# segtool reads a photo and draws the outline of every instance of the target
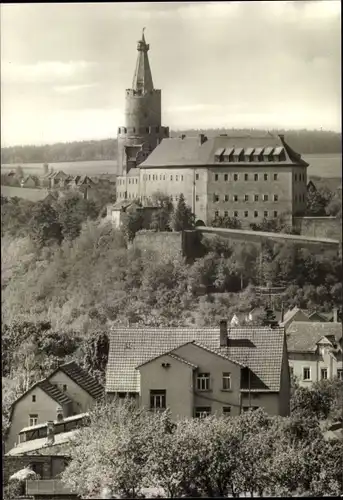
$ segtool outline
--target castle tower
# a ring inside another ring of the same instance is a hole
[[[119,127],[118,132],[118,159],[119,175],[125,175],[132,168],[136,167],[146,159],[163,138],[169,137],[169,127],[161,127],[161,90],[154,89],[148,55],[149,47],[145,40],[143,28],[142,39],[138,41],[137,48],[138,53],[136,67],[133,79],[132,88],[126,90],[125,105],[125,127]]]

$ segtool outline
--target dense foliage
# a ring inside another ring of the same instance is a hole
[[[1,162],[5,164],[12,163],[30,163],[53,162],[75,161],[90,160],[111,160],[116,157],[117,149],[117,143],[116,139],[104,139],[106,140],[73,142],[69,143],[58,143],[50,145],[36,146],[14,146],[1,149]],[[305,154],[341,153],[341,134],[329,131],[289,130],[270,131],[273,133],[284,133],[288,142],[295,150]],[[267,131],[259,131],[246,129],[242,130],[216,129],[200,130],[191,129],[191,130],[174,132],[173,136],[182,134],[191,135],[202,133],[212,136],[224,133],[230,134],[230,132],[256,134],[267,133]]]
[[[343,482],[341,472],[343,449],[338,441],[325,441],[316,419],[306,420],[268,416],[263,410],[249,411],[235,417],[212,416],[202,419],[183,420],[173,423],[168,412],[154,414],[135,407],[127,400],[120,403],[116,401],[95,408],[91,414],[89,427],[81,430],[70,450],[72,460],[62,476],[63,481],[87,498],[101,494],[104,488],[121,497],[137,498],[146,488],[158,488],[162,496],[172,497],[191,496],[223,497],[229,495],[237,497],[248,493],[252,496],[257,495],[295,496],[307,494],[312,496],[337,495],[343,493]],[[301,425],[307,432],[300,433]]]

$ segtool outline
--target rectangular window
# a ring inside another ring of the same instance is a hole
[[[197,181],[198,179],[199,181],[199,174],[197,173],[195,177]]]
[[[234,211],[234,217],[238,217],[238,211]]]
[[[231,375],[230,373],[224,372],[222,376],[222,389],[225,390],[231,390]]]
[[[343,380],[343,369],[337,369],[337,377],[339,380]]]
[[[162,174],[160,174],[160,180],[162,180]]]
[[[276,194],[274,194],[274,198],[273,196],[274,201],[278,201],[278,195]]]
[[[268,201],[268,195],[263,195],[263,199],[264,201]]]
[[[258,216],[258,211],[254,211],[254,217],[257,218]]]
[[[214,213],[216,218],[217,217],[219,216],[219,211],[215,211]]]
[[[32,402],[36,402],[36,395],[32,395]]]
[[[267,218],[268,216],[268,211],[264,211],[264,218]]]
[[[214,194],[214,202],[218,202],[219,200],[219,195]]]
[[[226,416],[230,416],[231,414],[231,407],[229,406],[227,407],[223,407],[223,415]]]
[[[149,182],[151,179],[151,175],[149,173]]]
[[[173,180],[173,176],[171,174],[170,176],[170,180],[172,181]]]
[[[195,417],[198,418],[206,418],[206,417],[211,415],[211,407],[196,407],[195,410]]]
[[[254,181],[258,181],[258,174],[254,174]]]
[[[208,373],[201,373],[197,375],[196,384],[196,386],[198,391],[206,391],[210,390],[210,374]]]
[[[244,198],[245,201],[248,201],[249,200],[249,196],[247,195],[245,195]]]
[[[29,426],[34,426],[38,424],[38,415],[34,414],[32,415],[33,414],[29,415]]]
[[[258,409],[260,407],[254,406],[244,406],[243,408],[243,412],[247,412],[247,411],[251,410],[253,411]]]
[[[244,217],[248,217],[248,211],[245,211],[244,213]]]
[[[62,389],[63,392],[66,392],[67,390],[67,385],[65,384],[63,384]]]
[[[234,181],[237,181],[238,179],[238,174],[234,174]]]
[[[306,381],[311,380],[311,371],[309,367],[304,367],[303,370],[303,380]]]
[[[183,181],[183,175],[181,175],[181,181]]]
[[[215,174],[215,181],[218,181],[219,176],[217,175],[219,174]]]
[[[199,201],[199,195],[196,195],[196,201]]]
[[[233,198],[233,199],[236,203],[238,200],[238,195],[234,195]]]
[[[290,375],[293,376],[294,372],[294,367],[290,365],[289,367]]]
[[[276,211],[274,211],[274,218],[277,218],[278,216],[278,212]]]
[[[259,196],[258,195],[254,195],[254,201],[258,201],[259,200]]]
[[[177,174],[175,180],[178,181],[178,176]]]
[[[278,175],[276,172],[273,177],[275,182],[276,181],[278,180]]]
[[[265,173],[264,176],[264,181],[267,181],[268,179],[268,174]]]
[[[228,217],[228,211],[224,211],[224,217]]]
[[[244,174],[244,180],[247,181],[248,181],[248,174]]]
[[[166,180],[166,176],[164,174],[163,176],[163,180]]]
[[[229,201],[229,196],[227,195],[224,196],[224,200],[225,202]]]
[[[228,174],[224,174],[224,181],[228,181]]]
[[[159,410],[166,409],[166,390],[150,390],[150,409],[153,410]]]
[[[328,372],[327,368],[322,368],[321,371],[321,379],[323,380],[327,380],[328,376]]]
[[[138,178],[136,178],[136,184],[138,184]]]

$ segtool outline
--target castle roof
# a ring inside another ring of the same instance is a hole
[[[225,166],[229,163],[236,163],[255,166],[275,163],[278,165],[297,165],[308,166],[308,164],[287,144],[282,136],[277,136],[270,134],[258,136],[246,135],[237,135],[231,134],[208,138],[202,135],[198,137],[190,137],[182,136],[178,138],[169,138],[163,139],[144,162],[140,164],[140,168],[194,166],[209,166],[207,165]],[[275,162],[266,160],[266,156],[271,157]],[[236,162],[239,155],[240,161]]]
[[[140,42],[139,40],[137,46],[138,53],[136,67],[133,79],[132,89],[138,92],[143,94],[151,91],[154,89],[153,84],[151,71],[148,56],[149,44],[146,43],[144,35],[144,27],[142,35]]]

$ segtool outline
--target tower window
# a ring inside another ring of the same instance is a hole
[[[233,198],[233,199],[236,203],[238,200],[238,195],[234,195]]]
[[[237,181],[238,179],[238,174],[234,174],[234,181]]]
[[[254,217],[257,218],[258,216],[258,211],[254,211]]]
[[[219,174],[215,174],[215,181],[218,181],[219,176],[217,175]]]
[[[234,211],[234,217],[238,217],[238,211]]]
[[[254,174],[254,180],[257,181],[258,181],[258,174]]]
[[[196,177],[196,180],[199,180],[199,174],[197,173],[195,177]]]
[[[228,181],[228,174],[225,174],[224,176],[224,180],[227,181]]]
[[[244,213],[244,217],[248,217],[248,211],[245,211]]]
[[[244,180],[247,181],[248,181],[248,174],[244,174]]]
[[[245,201],[249,201],[249,196],[247,195],[245,195],[244,198]]]
[[[224,197],[224,201],[226,202],[229,201],[229,195],[225,195]]]
[[[173,180],[173,176],[171,174],[170,176],[170,180],[172,181]]]
[[[278,201],[278,195],[276,194],[274,194],[274,201]]]

